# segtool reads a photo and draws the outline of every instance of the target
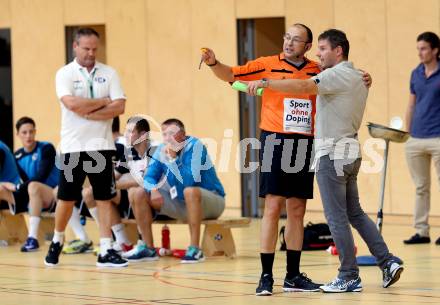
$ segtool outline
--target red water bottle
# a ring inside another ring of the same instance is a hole
[[[165,224],[162,228],[161,234],[162,238],[162,248],[166,249],[170,249],[170,231],[168,226],[166,225]]]

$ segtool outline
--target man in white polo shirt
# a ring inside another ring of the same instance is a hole
[[[119,77],[114,69],[96,61],[96,54],[99,43],[99,34],[91,28],[80,28],[75,35],[73,45],[76,57],[72,62],[58,70],[56,77],[56,93],[61,102],[62,117],[61,138],[61,170],[58,193],[58,202],[56,210],[54,236],[45,260],[46,266],[54,266],[58,264],[59,256],[63,246],[65,229],[73,209],[74,201],[81,199],[81,192],[84,181],[87,176],[93,188],[93,194],[98,206],[100,238],[100,254],[98,255],[97,266],[124,267],[128,265],[127,261],[121,258],[111,246],[112,240],[110,218],[110,201],[116,194],[112,160],[115,153],[115,147],[112,136],[112,119],[124,112],[126,98],[120,84]]]
[[[349,43],[344,32],[335,29],[331,29],[322,33],[318,39],[318,51],[317,55],[320,60],[320,64],[324,71],[308,80],[264,80],[251,82],[248,89],[250,94],[255,94],[258,87],[267,87],[273,90],[294,93],[301,93],[318,94],[317,98],[315,155],[316,175],[323,203],[325,215],[329,225],[332,236],[339,251],[340,265],[338,276],[331,282],[320,287],[323,292],[339,292],[362,291],[362,286],[354,250],[353,236],[350,228],[350,224],[356,229],[367,244],[383,273],[383,287],[387,288],[398,280],[403,269],[400,260],[392,255],[374,223],[362,209],[360,205],[357,184],[357,177],[361,163],[360,145],[357,139],[357,133],[360,127],[365,108],[368,91],[362,80],[362,73],[354,67],[352,63],[348,61]]]

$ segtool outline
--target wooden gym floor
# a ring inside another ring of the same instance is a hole
[[[135,305],[152,304],[321,304],[329,305],[358,304],[440,304],[440,246],[435,246],[434,241],[440,234],[440,225],[434,224],[431,233],[432,243],[428,245],[404,246],[402,240],[413,234],[409,217],[385,217],[384,235],[393,253],[402,258],[405,263],[405,269],[399,282],[386,290],[381,287],[381,273],[377,267],[361,267],[361,276],[365,290],[360,293],[328,294],[318,293],[283,293],[281,287],[285,272],[285,254],[277,251],[274,268],[275,284],[273,297],[256,297],[254,293],[260,272],[258,251],[260,220],[254,220],[249,228],[239,228],[233,230],[238,256],[234,259],[220,257],[209,258],[203,263],[191,265],[181,265],[177,259],[170,257],[162,258],[156,262],[145,262],[133,264],[124,269],[100,269],[95,266],[96,257],[92,254],[62,255],[60,265],[54,268],[48,268],[43,265],[43,258],[47,250],[47,245],[43,245],[40,251],[33,253],[20,253],[18,245],[0,248],[0,305],[34,304],[38,305],[73,304],[84,305],[131,304]],[[310,278],[318,282],[327,282],[335,277],[338,265],[338,258],[324,251],[302,253],[302,272],[306,272]],[[173,247],[184,248],[188,240],[187,227],[182,225],[171,225],[171,242]],[[319,213],[308,213],[305,221],[323,221],[323,216]],[[359,254],[368,254],[366,247],[355,234]],[[91,236],[96,240],[96,229],[91,221],[87,225]],[[156,225],[154,235],[160,242],[160,226]]]

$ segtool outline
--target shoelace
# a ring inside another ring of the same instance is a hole
[[[107,255],[109,255],[109,258],[113,259],[117,258],[116,259],[120,260],[121,258],[117,252],[113,249],[109,249],[107,252]]]
[[[54,244],[51,248],[50,246],[50,251],[54,253],[55,253],[59,251],[55,248],[59,248]]]
[[[311,283],[313,281],[309,278],[308,278],[306,273],[302,273],[300,274],[304,281]]]
[[[198,250],[197,248],[193,247],[189,247],[186,253],[186,256],[191,256],[191,257],[196,255]]]
[[[260,280],[260,286],[264,287],[270,285],[271,285],[272,281],[271,283],[271,279],[270,276],[262,276]]]
[[[339,286],[345,289],[347,287],[356,282],[357,279],[355,279],[348,281],[344,283],[345,282],[341,279],[337,278],[330,283],[330,285],[335,286]]]
[[[329,286],[338,286],[339,283],[343,281],[342,280],[338,278],[335,278],[335,279],[331,281],[328,285]]]

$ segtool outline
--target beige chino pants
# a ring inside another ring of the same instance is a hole
[[[407,142],[405,147],[408,166],[413,181],[416,187],[416,193],[414,215],[414,226],[418,234],[422,236],[429,236],[429,226],[428,222],[430,206],[430,197],[431,175],[430,169],[432,160],[436,169],[438,182],[440,186],[440,137],[434,138],[411,138]]]

